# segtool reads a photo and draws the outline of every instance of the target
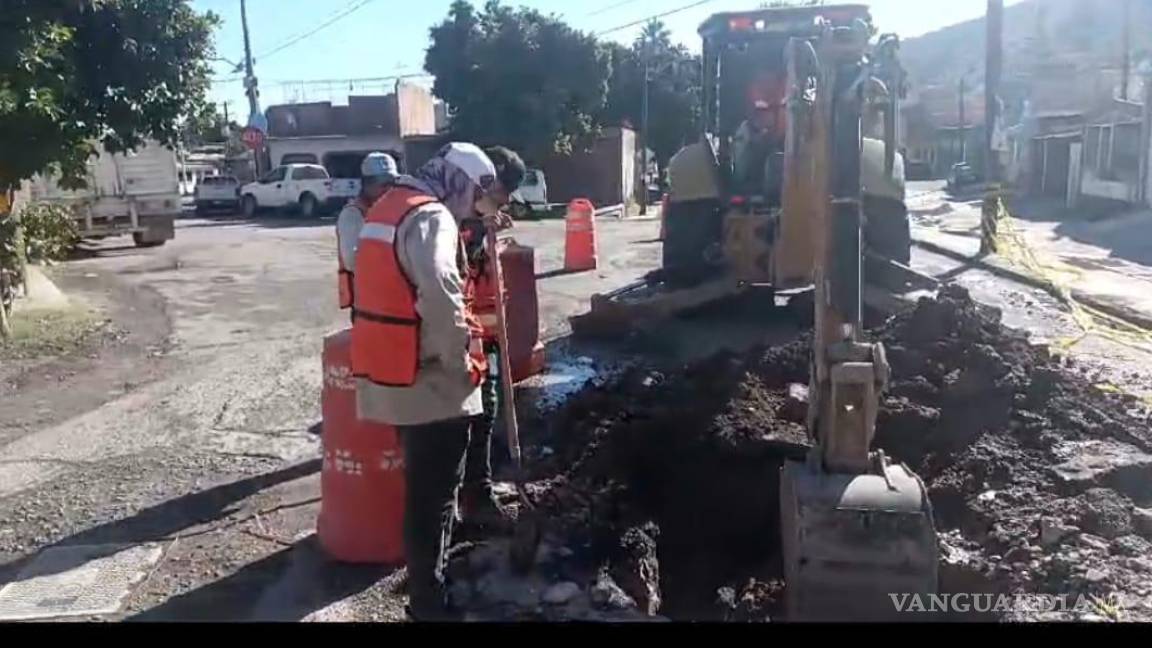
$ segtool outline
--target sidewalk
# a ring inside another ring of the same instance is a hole
[[[1038,276],[1010,260],[1010,252],[980,256],[980,201],[952,202],[939,193],[910,203],[912,236],[914,243],[928,250],[981,264],[996,273],[1045,289],[1052,283],[1067,290],[1076,301],[1146,328],[1152,328],[1152,211],[1138,211],[1099,221],[1048,221],[1040,210],[1017,210],[1023,217],[1014,217],[1009,223],[1042,266],[1043,276]]]

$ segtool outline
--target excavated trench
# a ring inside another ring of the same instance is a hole
[[[936,300],[923,300],[917,308],[872,332],[886,347],[894,376],[879,413],[876,444],[921,475],[930,492],[941,540],[941,587],[944,592],[1007,594],[1025,592],[1105,597],[1116,592],[1138,594],[1150,580],[1150,526],[1143,512],[1152,500],[1152,451],[1146,416],[1133,398],[1098,390],[1067,361],[1029,343],[1026,334],[1003,327],[997,311],[977,306],[961,288],[946,287]],[[741,354],[722,354],[665,374],[636,367],[607,384],[582,390],[552,417],[550,435],[555,454],[537,466],[533,489],[553,528],[599,580],[610,579],[642,612],[682,620],[766,620],[780,617],[784,586],[779,559],[778,471],[783,460],[803,454],[809,343],[803,339],[793,344]],[[1063,618],[1004,611],[962,618]]]

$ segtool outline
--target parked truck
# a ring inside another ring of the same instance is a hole
[[[174,237],[174,220],[181,211],[180,181],[177,156],[174,151],[156,142],[149,142],[134,151],[114,155],[103,149],[89,161],[85,188],[71,191],[60,186],[58,176],[51,174],[36,175],[29,184],[29,198],[33,201],[60,203],[71,206],[75,209],[79,232],[82,238],[98,239],[113,236],[130,234],[138,247],[160,246]]]

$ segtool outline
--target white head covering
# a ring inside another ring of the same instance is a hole
[[[497,172],[494,164],[485,152],[473,143],[453,142],[444,147],[439,154],[444,160],[462,171],[472,180],[475,185],[485,191],[490,190],[496,179]]]
[[[496,169],[490,158],[478,147],[469,143],[453,142],[443,147],[435,156],[409,176],[402,176],[396,183],[432,194],[445,205],[458,221],[474,216],[476,199],[475,191],[477,187],[487,190],[496,182]]]

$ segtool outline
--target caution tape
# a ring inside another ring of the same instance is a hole
[[[1079,329],[1079,333],[1055,340],[1051,346],[1064,351],[1069,350],[1090,335],[1102,338],[1145,353],[1152,353],[1152,330],[1143,327],[1081,302],[1074,298],[1068,284],[1084,276],[1080,270],[1061,263],[1054,264],[1041,261],[1028,244],[1001,200],[997,196],[995,210],[995,227],[991,228],[992,247],[1002,259],[1022,270],[1067,308],[1072,319]],[[1133,396],[1152,406],[1152,396],[1140,396],[1111,383],[1101,383],[1094,386],[1102,391]]]

